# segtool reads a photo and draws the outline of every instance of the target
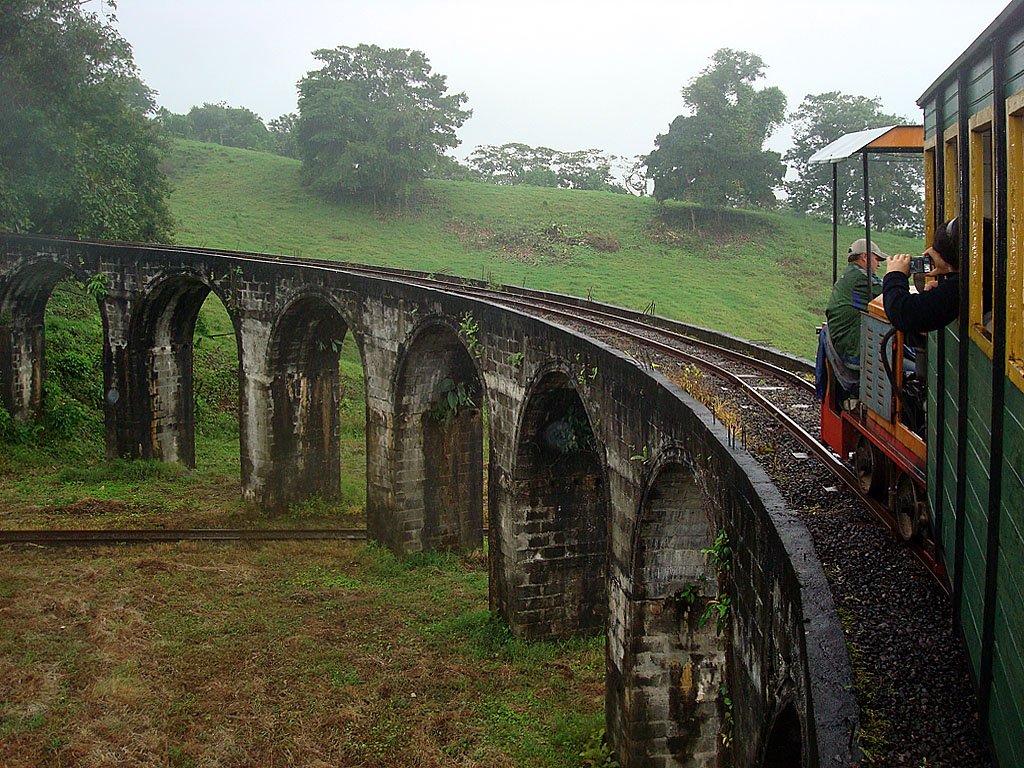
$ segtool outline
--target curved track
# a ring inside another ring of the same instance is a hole
[[[656,359],[668,359],[695,366],[713,376],[772,416],[880,521],[898,537],[897,522],[880,502],[862,492],[855,472],[812,434],[817,429],[818,405],[813,398],[814,384],[803,374],[765,359],[774,352],[748,344],[749,354],[724,345],[725,336],[702,330],[705,339],[638,319],[634,311],[541,291],[484,285],[478,281],[443,276],[443,280],[422,272],[312,259],[214,249],[184,247],[175,249],[180,252],[221,256],[244,261],[297,264],[314,268],[402,282],[483,300],[574,327],[632,355],[642,367],[657,368]],[[260,531],[227,529],[211,531],[0,531],[0,542],[62,543],[110,541],[231,540],[341,538],[355,538],[356,531]],[[950,589],[926,546],[912,545],[911,550],[947,594]],[[147,244],[131,244],[90,241],[98,245],[156,251],[163,248]]]

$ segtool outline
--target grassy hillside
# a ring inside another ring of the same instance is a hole
[[[365,765],[574,766],[603,764],[599,742],[603,711],[603,638],[557,643],[518,643],[488,612],[485,558],[427,555],[400,562],[378,547],[316,544],[229,547],[188,543],[145,548],[10,552],[0,564],[0,596],[21,607],[0,625],[0,673],[12,682],[12,695],[0,702],[0,763],[66,764],[131,750],[135,764],[189,766],[210,758],[226,763],[355,761]],[[173,179],[179,243],[403,266],[584,295],[691,321],[810,356],[831,280],[831,229],[824,223],[776,214],[715,212],[612,194],[432,181],[399,212],[321,202],[300,187],[298,163],[277,156],[178,141],[164,164]],[[357,348],[346,338],[341,363],[342,494],[339,500],[309,499],[273,519],[241,502],[235,342],[226,310],[214,296],[204,305],[195,337],[196,467],[105,459],[102,432],[102,327],[97,306],[79,284],[61,284],[47,306],[47,381],[44,413],[37,424],[14,424],[0,407],[0,528],[214,527],[359,525],[365,522],[365,412],[362,371]],[[921,244],[882,235],[877,239],[886,250],[919,250]],[[860,234],[845,229],[844,244]]]
[[[267,154],[184,141],[174,143],[165,166],[173,181],[172,210],[178,221],[178,243],[276,253],[436,271],[570,293],[641,309],[654,301],[659,314],[716,328],[810,357],[814,347],[814,326],[820,322],[831,284],[831,228],[829,223],[782,214],[735,212],[712,213],[679,204],[660,205],[653,200],[599,192],[499,186],[469,182],[431,181],[399,211],[375,211],[368,205],[329,203],[312,196],[300,185],[299,162]],[[882,250],[920,252],[921,242],[880,233],[877,239]],[[841,249],[863,232],[845,227],[840,234]]]

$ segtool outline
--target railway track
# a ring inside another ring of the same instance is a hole
[[[819,407],[806,376],[807,366],[740,340],[677,323],[589,301],[518,288],[495,290],[482,282],[444,276],[432,280],[425,274],[385,268],[222,251],[215,252],[238,259],[295,263],[367,277],[401,280],[444,292],[469,295],[574,328],[632,356],[640,364],[684,385],[673,373],[698,367],[713,394],[739,413],[741,424],[727,423],[732,435],[744,442],[775,483],[789,507],[809,528],[840,614],[849,647],[857,651],[857,692],[863,715],[885,723],[884,748],[895,758],[891,765],[932,764],[938,734],[942,734],[941,754],[984,753],[983,740],[977,732],[977,712],[961,640],[953,630],[948,589],[929,552],[904,545],[890,516],[874,498],[863,496],[854,469],[817,442]],[[362,530],[338,529],[322,531],[44,531],[47,545],[185,540],[227,541],[314,538],[358,540],[366,535]],[[36,531],[0,532],[0,544],[10,543],[12,533],[26,546]],[[969,762],[944,762],[940,755],[935,765],[965,765]],[[865,700],[862,689],[872,691]]]
[[[814,383],[801,374],[771,362],[680,332],[657,327],[623,314],[621,310],[605,305],[581,306],[579,302],[542,296],[535,290],[527,299],[489,288],[459,286],[446,280],[441,282],[443,289],[477,298],[486,297],[488,301],[576,327],[630,354],[648,367],[654,367],[653,359],[629,349],[630,344],[697,367],[729,385],[770,415],[849,492],[855,495],[876,520],[887,528],[894,538],[900,538],[898,522],[885,505],[862,489],[860,479],[850,466],[812,434],[818,430],[819,405],[814,395]],[[947,597],[950,593],[950,586],[928,542],[913,541],[906,546]],[[350,264],[345,270],[395,279],[396,271],[373,267],[353,269]],[[439,281],[405,276],[407,281],[436,288]],[[623,338],[628,344],[614,343]]]
[[[0,544],[63,544],[70,545],[93,544],[152,543],[187,541],[285,541],[308,540],[365,540],[367,532],[363,529],[64,529],[48,529],[44,530],[0,530]]]
[[[666,360],[689,366],[695,366],[767,413],[802,446],[885,527],[898,537],[897,522],[882,503],[862,491],[857,475],[850,466],[813,436],[818,426],[818,405],[814,397],[814,386],[803,373],[747,352],[729,348],[713,340],[654,324],[654,317],[637,318],[633,311],[555,294],[504,286],[497,289],[473,281],[392,268],[273,255],[200,248],[180,248],[176,250],[199,255],[218,255],[244,261],[286,263],[367,277],[387,279],[484,300],[581,330],[631,355],[645,368],[664,366]],[[231,531],[226,529],[214,531],[0,531],[0,543],[24,542],[43,543],[76,543],[128,541],[223,540],[321,539],[354,537],[353,531]],[[929,548],[914,542],[909,548],[935,581],[948,595],[949,587]],[[132,248],[157,251],[158,247],[146,244],[132,244]],[[99,243],[123,248],[120,244]]]

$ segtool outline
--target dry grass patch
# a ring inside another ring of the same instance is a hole
[[[0,561],[0,742],[0,766],[140,766],[579,766],[579,751],[603,722],[603,643],[600,639],[530,644],[515,641],[487,611],[486,565],[479,556],[419,556],[402,562],[373,545],[303,542],[260,545],[185,544],[83,549],[6,548]]]

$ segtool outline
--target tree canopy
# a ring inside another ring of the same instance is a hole
[[[794,130],[794,146],[784,157],[799,176],[785,184],[790,206],[797,211],[830,218],[832,214],[832,196],[831,167],[827,164],[810,165],[807,161],[815,152],[845,134],[866,129],[908,123],[906,119],[895,115],[883,113],[879,99],[848,95],[834,91],[805,97],[799,108],[790,117]],[[873,225],[884,230],[900,230],[919,236],[923,231],[923,170],[920,156],[900,157],[886,155],[871,159],[870,174]],[[838,165],[839,212],[842,221],[849,224],[863,223],[863,170],[859,157]]]
[[[259,116],[247,108],[230,106],[223,102],[214,104],[205,103],[201,106],[193,106],[186,115],[176,115],[163,109],[158,112],[158,119],[170,134],[205,142],[269,152],[273,145],[271,134]]]
[[[316,50],[313,54],[324,66],[307,74],[299,83],[299,117],[294,131],[306,183],[318,192],[332,198],[349,196],[386,200],[397,198],[411,183],[423,178],[427,170],[435,166],[444,150],[459,145],[456,130],[472,115],[461,107],[467,99],[465,93],[447,94],[446,77],[432,72],[428,59],[421,51],[385,48],[363,44],[358,46]]]
[[[500,146],[484,145],[477,147],[467,160],[467,164],[481,180],[507,185],[524,184],[537,186],[624,192],[624,188],[615,181],[611,168],[618,158],[597,149],[582,150],[565,152],[544,147],[533,147],[520,143],[508,143]]]
[[[690,113],[678,116],[670,124],[668,133],[657,136],[656,148],[647,158],[648,173],[654,181],[654,196],[660,200],[675,198],[713,206],[734,205],[769,206],[776,204],[774,191],[781,183],[785,170],[778,153],[763,150],[764,143],[784,119],[786,98],[778,87],[753,88],[764,75],[765,65],[760,57],[750,53],[723,48],[714,53],[710,64],[680,92]]]
[[[104,20],[84,10],[79,0],[4,0],[0,18],[0,229],[111,239],[160,241],[169,239],[172,227],[166,201],[168,187],[159,167],[159,145],[154,127],[146,116],[154,107],[152,93],[139,79],[129,45],[114,29],[112,16]]]

